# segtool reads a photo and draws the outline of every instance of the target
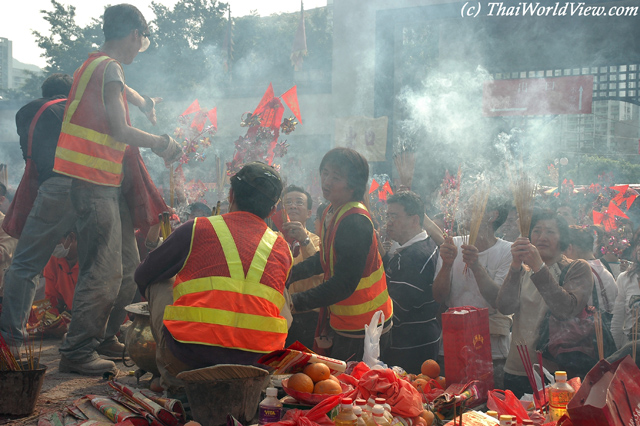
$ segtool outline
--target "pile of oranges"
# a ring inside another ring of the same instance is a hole
[[[335,376],[331,375],[329,367],[325,364],[321,363],[311,363],[304,367],[302,372],[294,374],[288,379],[287,387],[295,390],[301,392],[319,394],[329,394],[336,395],[342,393],[342,387],[339,381]]]
[[[429,393],[436,383],[441,389],[446,389],[446,378],[440,375],[440,367],[436,361],[432,359],[428,359],[421,365],[421,374],[416,375],[414,374],[408,374],[407,378],[408,378],[412,385],[422,393]]]

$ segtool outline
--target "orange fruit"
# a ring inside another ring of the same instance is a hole
[[[339,379],[333,375],[330,375],[328,380],[332,380],[338,383],[340,383]]]
[[[437,378],[440,374],[440,367],[436,361],[432,359],[428,359],[422,364],[421,369],[421,373],[432,378]]]
[[[314,394],[329,394],[336,395],[342,393],[342,388],[340,384],[335,381],[330,379],[319,381],[319,382],[315,384],[313,391]]]
[[[300,392],[312,393],[314,390],[314,385],[312,379],[307,375],[303,373],[297,373],[293,375],[288,379],[287,387]]]
[[[307,375],[311,378],[314,383],[320,382],[320,381],[329,379],[331,374],[329,368],[326,364],[320,363],[310,363],[303,369],[303,373]]]
[[[426,426],[430,426],[433,424],[435,415],[434,417],[434,413],[428,410],[424,410],[421,414],[421,417],[425,420],[426,424]]]
[[[441,389],[446,389],[446,380],[444,376],[438,376],[436,380],[438,384],[443,388]]]
[[[414,385],[418,391],[422,393],[427,392],[431,390],[429,385],[427,381],[423,379],[417,379],[414,381]]]

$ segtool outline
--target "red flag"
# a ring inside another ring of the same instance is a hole
[[[628,210],[639,195],[634,189],[629,189],[629,185],[624,185],[620,186],[614,186],[609,188],[618,192],[618,194],[611,201],[615,203],[619,207],[626,203],[626,210]]]
[[[389,181],[386,181],[383,187],[383,192],[385,192],[389,194],[389,195],[393,195],[393,192],[389,183]]]
[[[379,184],[374,178],[372,181],[372,182],[371,186],[369,190],[369,194],[373,193],[374,191],[378,189],[380,185]]]
[[[194,112],[200,111],[200,109],[201,109],[198,101],[197,99],[180,115],[183,116],[190,114]]]
[[[378,197],[380,201],[386,201],[388,197],[387,192],[383,190],[382,190],[378,192]]]
[[[605,212],[599,212],[595,210],[593,212],[593,218],[594,224],[600,224],[604,225],[606,231],[609,232],[616,229],[615,217],[628,218],[628,216],[624,213],[611,201]]]
[[[211,124],[217,129],[217,107],[214,107],[214,108],[208,111],[207,114],[208,117]]]
[[[255,114],[261,112],[270,100],[271,101],[274,97],[274,93],[272,85],[272,83],[270,83],[270,84],[259,104],[257,108],[255,109],[253,114]]]
[[[307,49],[305,28],[304,17],[304,10],[303,3],[301,0],[301,12],[299,24],[296,32],[292,48],[292,52],[290,56],[290,59],[295,71],[300,71],[302,66],[303,61],[303,57],[307,55]]]
[[[300,124],[302,124],[301,116],[298,102],[297,91],[297,86],[293,86],[293,87],[283,94],[282,93],[281,97],[289,108],[290,108],[294,115],[297,119]]]

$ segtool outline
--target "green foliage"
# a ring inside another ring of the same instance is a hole
[[[299,13],[282,14],[261,18],[255,14],[231,19],[234,23],[233,36],[234,48],[231,75],[225,74],[223,44],[228,27],[227,4],[214,0],[179,0],[172,9],[153,1],[151,9],[156,18],[150,21],[151,45],[145,53],[138,55],[132,64],[126,68],[127,83],[140,92],[168,98],[184,98],[222,95],[235,87],[255,86],[261,92],[271,81],[289,86],[295,84],[292,65],[289,58],[294,37],[299,21]],[[46,52],[42,55],[47,59],[46,75],[56,72],[72,74],[82,63],[90,52],[98,49],[103,41],[101,26],[102,17],[97,17],[85,28],[77,26],[75,7],[64,5],[55,0],[51,0],[52,10],[42,10],[43,18],[49,23],[51,35],[34,32],[39,46]],[[327,73],[331,71],[332,37],[327,8],[320,8],[305,12],[308,53],[302,69],[317,69]]]
[[[618,184],[635,184],[640,182],[640,164],[632,163],[621,158],[619,159],[596,156],[586,156],[578,160],[573,161],[575,166],[567,170],[564,176],[568,179],[573,179],[574,183],[586,185],[597,182],[599,177],[606,174],[611,174],[611,182]]]

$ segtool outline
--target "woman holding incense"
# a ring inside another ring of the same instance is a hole
[[[380,345],[381,353],[389,346],[392,323],[392,302],[389,296],[381,257],[378,251],[378,243],[370,213],[363,203],[369,175],[368,161],[357,151],[347,148],[333,148],[323,158],[319,168],[323,197],[331,203],[323,213],[320,251],[304,261],[293,266],[289,281],[293,282],[324,272],[324,281],[312,289],[292,295],[294,312],[302,312],[322,307],[316,337],[326,337],[317,341],[329,346],[328,341],[332,339],[331,357],[343,360],[362,360],[364,349],[364,325],[370,323],[375,313],[381,309],[384,314],[384,322]],[[314,349],[324,349],[320,346]]]
[[[632,355],[638,339],[638,320],[640,312],[640,231],[636,231],[632,241],[633,254],[632,263],[627,270],[619,275],[617,280],[618,290],[618,295],[615,302],[611,330],[616,346],[619,350],[611,356],[608,360],[614,361],[627,355]]]
[[[583,260],[570,261],[562,253],[568,246],[568,226],[565,219],[550,210],[536,211],[532,217],[529,238],[519,237],[511,247],[512,261],[509,272],[498,294],[497,307],[502,314],[509,315],[513,314],[512,338],[509,352],[504,369],[504,389],[511,389],[518,398],[532,391],[522,357],[530,359],[533,363],[537,363],[536,346],[540,338],[541,324],[548,311],[559,320],[571,319],[581,313],[587,304],[592,293],[593,285],[592,273],[588,263]],[[572,351],[573,361],[577,364],[575,369],[568,364],[564,365],[569,376],[583,375],[587,372],[577,366],[588,362]],[[544,364],[551,371],[556,370],[556,365],[545,360]],[[522,351],[524,343],[526,351]]]

